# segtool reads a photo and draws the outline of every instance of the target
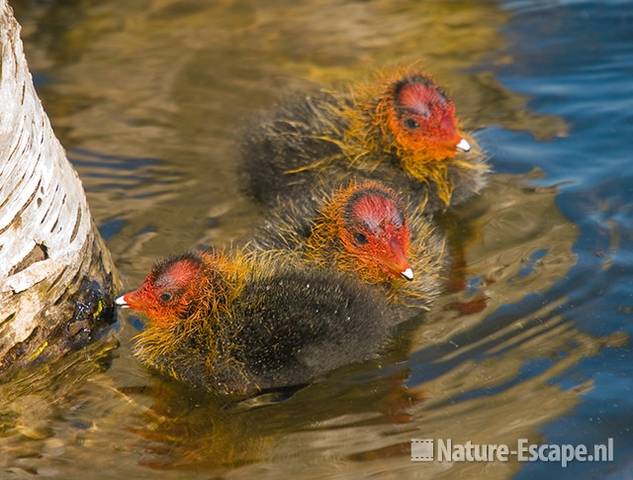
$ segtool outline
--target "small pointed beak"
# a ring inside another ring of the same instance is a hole
[[[392,257],[386,264],[392,274],[400,275],[405,279],[409,281],[413,280],[414,276],[413,271],[408,260],[407,255],[400,244],[397,240],[391,240],[390,246]]]
[[[456,146],[457,149],[461,151],[466,152],[470,151],[471,147],[469,143],[466,139],[462,138]]]
[[[123,309],[127,309],[130,308],[130,307],[125,298],[126,295],[123,295],[117,298],[116,297],[115,304],[118,306]]]
[[[401,272],[401,276],[406,279],[406,280],[411,281],[414,279],[414,275],[412,270],[409,266],[408,268]]]

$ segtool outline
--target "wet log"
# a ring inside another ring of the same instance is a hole
[[[69,162],[37,95],[23,51],[19,26],[6,0],[0,0],[0,294],[0,373],[34,363],[55,359],[92,341],[107,329],[113,318],[112,294],[117,283],[112,261],[92,219],[80,179]]]

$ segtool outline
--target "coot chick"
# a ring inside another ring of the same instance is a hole
[[[427,309],[441,289],[441,278],[446,261],[444,239],[431,224],[429,219],[416,208],[408,204],[390,188],[381,183],[373,181],[351,181],[328,193],[316,189],[312,194],[282,202],[274,209],[247,245],[247,249],[259,255],[266,254],[282,261],[294,256],[307,263],[349,274],[365,283],[378,286],[392,304]]]
[[[390,323],[385,301],[370,288],[344,276],[287,262],[283,267],[266,258],[248,257],[205,251],[172,257],[155,265],[139,288],[118,298],[117,305],[145,314],[149,321],[146,329],[136,337],[135,353],[142,362],[164,374],[194,386],[224,394],[249,395],[265,390],[304,384],[336,368],[374,356],[387,341]]]
[[[412,198],[429,213],[461,203],[476,194],[484,187],[489,169],[485,157],[472,138],[460,130],[454,103],[442,89],[426,74],[414,69],[403,69],[381,75],[373,82],[351,86],[347,91],[333,93],[321,91],[305,96],[295,95],[275,111],[258,118],[245,129],[242,144],[243,168],[248,191],[258,202],[272,206],[278,198],[291,196],[311,188],[317,181],[339,183],[351,177],[385,181]]]

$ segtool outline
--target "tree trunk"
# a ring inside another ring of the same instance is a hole
[[[0,0],[0,336],[0,373],[12,366],[17,367],[56,358],[87,343],[106,330],[113,317],[112,294],[115,287],[113,266],[108,252],[93,223],[79,177],[68,161],[37,96],[19,38],[20,28],[6,0]]]

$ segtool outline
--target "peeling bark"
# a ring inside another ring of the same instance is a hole
[[[35,90],[19,36],[20,28],[6,0],[0,0],[0,313],[0,373],[8,368],[55,358],[90,341],[112,321],[112,291],[115,286],[112,262],[92,220],[80,180],[67,159],[63,148],[56,137]]]

